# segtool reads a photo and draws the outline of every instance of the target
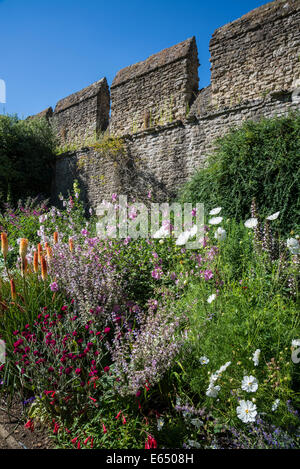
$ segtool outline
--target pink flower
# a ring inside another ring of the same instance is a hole
[[[107,430],[104,424],[102,422],[103,432],[106,433],[107,433]]]
[[[79,375],[81,373],[81,369],[80,368],[76,368],[75,373],[77,375]]]
[[[50,284],[50,288],[52,292],[57,292],[59,289],[57,282],[54,282]]]
[[[110,332],[110,328],[108,327],[107,326],[104,330],[104,333],[108,334]]]

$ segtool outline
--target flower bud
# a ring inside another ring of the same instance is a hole
[[[58,242],[58,233],[56,230],[53,235],[54,244],[57,244]]]
[[[8,245],[7,234],[4,232],[2,232],[1,235],[1,249],[4,259],[5,261],[6,259],[6,258],[8,250]]]
[[[47,264],[45,259],[43,255],[41,255],[41,275],[43,280],[46,280],[47,276]]]
[[[38,252],[36,251],[34,251],[33,264],[35,274],[36,273],[38,272]]]
[[[19,253],[23,263],[24,263],[27,252],[28,243],[28,239],[24,238],[22,238],[20,242],[20,244]]]

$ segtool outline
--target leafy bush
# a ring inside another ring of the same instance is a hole
[[[240,128],[234,128],[226,135],[216,141],[216,150],[208,159],[206,168],[198,170],[190,182],[185,185],[181,192],[180,196],[181,202],[203,202],[207,207],[222,206],[227,215],[238,220],[245,220],[248,216],[252,199],[255,198],[263,216],[281,210],[281,215],[277,230],[286,234],[299,223],[300,205],[299,183],[300,171],[300,112],[286,117],[277,117],[270,119],[263,118],[258,122],[246,121]]]
[[[56,138],[52,129],[45,119],[20,120],[15,116],[0,115],[0,201],[10,200],[15,203],[19,198],[25,199],[28,196],[36,195],[40,193],[48,194],[50,190],[51,179],[52,175],[51,160],[56,144]]]

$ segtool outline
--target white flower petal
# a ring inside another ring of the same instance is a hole
[[[224,217],[215,217],[211,219],[207,222],[212,225],[216,225],[222,222],[223,218]]]
[[[245,227],[249,228],[253,228],[257,226],[258,222],[257,218],[251,218],[247,220],[246,221],[244,224]]]
[[[213,294],[209,296],[207,300],[208,303],[212,303],[212,301],[214,301],[216,297],[216,294]]]
[[[215,233],[214,237],[219,241],[222,241],[226,239],[226,229],[225,231],[222,227],[218,227],[218,228]]]
[[[237,414],[238,418],[242,420],[245,424],[246,423],[254,422],[257,414],[256,405],[254,404],[250,401],[246,401],[242,400],[239,404],[240,404],[237,408]]]
[[[213,209],[209,212],[209,215],[215,215],[219,214],[222,209],[222,207],[218,207]]]
[[[268,220],[273,220],[277,219],[280,213],[280,211],[277,212],[271,215],[266,218]]]

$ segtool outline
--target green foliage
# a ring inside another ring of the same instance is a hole
[[[286,234],[299,223],[300,205],[299,185],[300,169],[300,113],[296,113],[286,117],[277,117],[270,119],[263,119],[258,122],[246,121],[241,127],[232,129],[228,134],[216,141],[216,150],[208,159],[206,168],[198,170],[190,182],[185,185],[180,195],[181,202],[203,202],[207,207],[222,206],[227,215],[238,220],[245,220],[249,215],[251,201],[255,197],[263,217],[280,210],[281,216],[277,227],[278,231]]]
[[[52,175],[51,162],[56,143],[56,139],[53,131],[45,119],[20,120],[15,116],[0,115],[0,201],[8,200],[15,202],[20,198],[24,199],[28,196],[35,195],[39,193],[48,194],[50,190],[51,178]]]
[[[177,388],[185,401],[191,399],[195,407],[210,409],[214,417],[237,427],[242,425],[236,415],[239,399],[254,399],[259,415],[265,415],[264,419],[270,423],[287,428],[297,422],[287,403],[292,400],[295,407],[299,409],[299,365],[293,362],[291,356],[291,342],[299,337],[300,330],[299,301],[288,298],[283,283],[278,281],[278,262],[271,262],[261,253],[256,253],[251,247],[251,234],[241,225],[232,221],[226,224],[227,238],[220,245],[220,251],[216,267],[221,273],[221,284],[212,303],[207,302],[209,292],[207,286],[202,282],[191,282],[185,296],[176,304],[184,313],[189,312],[189,337],[184,347],[180,360],[182,371]],[[221,388],[217,398],[204,395],[209,385],[210,376],[227,362],[231,363],[216,382]],[[253,375],[259,382],[257,393],[247,393],[241,389],[242,377]],[[260,350],[259,364],[255,366],[252,358],[256,349]],[[280,399],[280,407],[272,413],[271,408],[276,399]],[[203,356],[210,360],[206,363],[200,362]]]

